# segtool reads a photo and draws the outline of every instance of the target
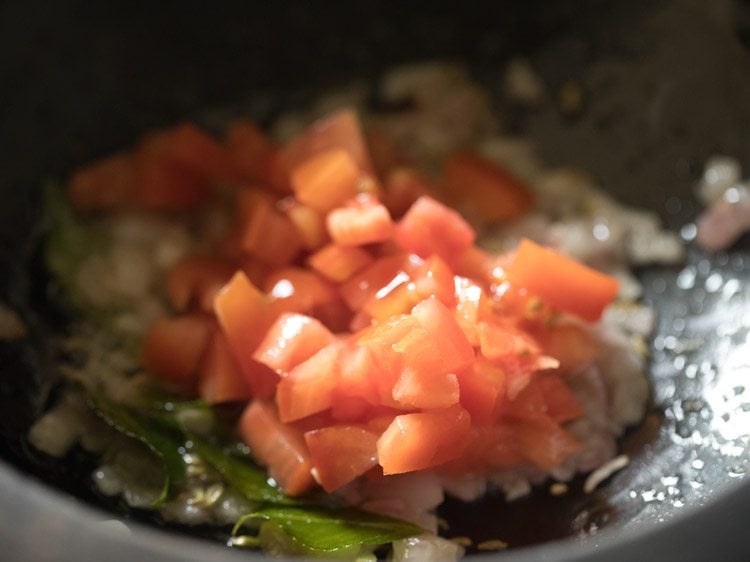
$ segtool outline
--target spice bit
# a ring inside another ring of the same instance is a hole
[[[464,536],[458,536],[450,538],[451,541],[465,548],[467,548],[471,546],[473,541],[468,537]]]
[[[437,523],[438,527],[440,530],[447,531],[450,527],[449,523],[443,518],[442,517],[438,517],[437,519]]]
[[[611,476],[625,467],[629,464],[630,460],[628,455],[619,455],[592,472],[587,478],[584,483],[583,490],[586,494],[591,493],[603,482]]]
[[[499,539],[494,539],[481,542],[477,544],[477,549],[481,551],[489,551],[500,550],[508,548],[509,544],[506,542]]]
[[[550,485],[549,490],[550,495],[555,496],[560,496],[566,494],[569,490],[568,484],[561,482],[556,482]]]

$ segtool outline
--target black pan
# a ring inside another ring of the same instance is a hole
[[[530,132],[547,163],[573,165],[591,171],[622,201],[655,209],[673,229],[689,225],[698,210],[690,189],[706,157],[718,151],[750,163],[750,58],[744,46],[749,18],[743,3],[678,0],[623,2],[604,0],[486,2],[448,7],[436,2],[387,3],[369,0],[355,3],[161,3],[142,9],[134,3],[6,2],[0,7],[0,193],[1,299],[17,310],[28,324],[29,337],[20,343],[0,343],[0,542],[5,560],[232,560],[257,557],[186,537],[179,529],[155,530],[144,525],[145,517],[98,497],[85,480],[92,461],[79,454],[59,464],[32,452],[23,436],[54,390],[54,360],[46,341],[65,326],[67,314],[38,259],[41,241],[39,188],[43,177],[63,177],[74,166],[132,142],[144,131],[186,118],[199,119],[213,108],[241,108],[266,124],[283,111],[307,103],[318,90],[355,76],[376,83],[384,70],[402,62],[448,57],[465,61],[492,92],[499,92],[500,68],[511,54],[527,55],[548,84],[553,101],[537,112],[516,112],[511,127]],[[480,539],[502,537],[521,547],[550,539],[558,542],[488,556],[500,560],[749,560],[750,542],[744,534],[750,511],[750,485],[742,480],[750,465],[750,295],[746,286],[750,256],[746,239],[728,252],[708,256],[690,245],[685,265],[641,270],[646,300],[660,315],[652,346],[653,404],[643,425],[626,436],[622,446],[633,458],[631,465],[592,495],[573,493],[560,500],[541,493],[509,505],[495,498],[468,505],[450,501],[442,512],[453,522],[452,532]],[[561,112],[553,98],[563,83],[572,80],[582,88],[583,111],[572,115]],[[101,522],[115,517],[127,521],[127,528]]]

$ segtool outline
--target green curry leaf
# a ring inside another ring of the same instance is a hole
[[[159,458],[164,468],[165,478],[161,494],[151,507],[159,507],[170,495],[172,490],[186,479],[187,464],[183,455],[184,447],[184,442],[179,435],[167,428],[122,406],[97,396],[89,394],[89,400],[95,412],[111,426],[118,431],[141,442]]]
[[[301,549],[324,553],[353,548],[362,545],[377,545],[416,535],[424,532],[421,528],[411,523],[380,515],[369,513],[354,509],[332,509],[308,506],[267,506],[241,518],[232,532],[236,534],[244,524],[255,521],[263,521],[272,523],[281,530]]]

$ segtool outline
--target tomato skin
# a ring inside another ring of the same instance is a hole
[[[252,397],[251,391],[231,351],[224,335],[216,330],[203,357],[199,369],[200,375],[198,395],[209,404],[216,404],[228,402],[247,401]]]
[[[294,267],[278,269],[266,278],[264,286],[268,294],[271,309],[278,315],[284,312],[297,312],[310,314],[320,307],[338,301],[337,292],[332,284],[316,273],[302,268]]]
[[[263,262],[276,266],[282,266],[291,263],[299,253],[302,247],[302,240],[295,227],[284,214],[277,210],[270,198],[255,190],[244,190],[238,195],[239,233],[239,243],[242,250],[252,255]]]
[[[393,230],[393,223],[387,208],[378,202],[360,199],[352,205],[335,209],[327,215],[326,224],[328,232],[334,242],[341,245],[357,246],[385,241],[389,239]]]
[[[269,302],[265,295],[252,284],[243,272],[238,271],[214,298],[214,311],[231,349],[243,374],[255,397],[267,398],[272,396],[279,376],[271,370],[259,364],[252,356],[274,319]]]
[[[407,258],[403,253],[380,258],[356,274],[341,286],[339,290],[343,299],[352,311],[358,311],[384,287],[390,284],[400,273],[404,272],[407,262]]]
[[[359,271],[373,262],[373,258],[366,250],[353,246],[343,246],[335,244],[329,244],[308,258],[308,264],[319,273],[330,280],[336,282],[343,282]]]
[[[334,391],[338,378],[339,367],[338,362],[341,352],[341,344],[336,341],[322,348],[305,360],[297,364],[279,384],[276,397],[281,421],[288,422],[295,421],[329,409],[332,404]]]
[[[412,314],[418,321],[430,334],[435,344],[441,351],[442,368],[449,372],[458,372],[471,365],[475,358],[474,350],[456,321],[452,312],[436,298],[430,298],[421,302],[413,308]]]
[[[292,170],[291,175],[291,181],[295,197],[300,202],[320,212],[325,213],[341,205],[348,200],[354,198],[357,193],[357,185],[361,172],[355,161],[344,149],[331,149],[311,156]]]
[[[311,251],[318,249],[326,243],[328,237],[325,226],[325,219],[324,214],[311,207],[302,204],[292,198],[286,198],[279,203],[279,206],[294,226],[300,238],[304,248]]]
[[[199,373],[199,365],[210,339],[213,327],[211,318],[202,314],[189,314],[181,316],[161,318],[152,324],[145,338],[142,353],[143,366],[165,383],[189,393],[194,389]]]
[[[526,288],[531,293],[536,295],[554,307],[578,316],[589,322],[598,321],[605,307],[613,301],[617,294],[619,285],[617,280],[592,269],[550,249],[544,248],[524,238],[520,244],[513,260],[507,271],[508,278],[513,283]]]
[[[347,425],[322,428],[306,432],[304,437],[312,459],[317,479],[325,491],[331,492],[350,482],[377,465],[377,443],[378,435],[360,427]]]
[[[253,359],[273,369],[283,377],[299,364],[307,359],[321,349],[334,342],[336,338],[323,324],[316,319],[306,315],[294,313],[282,313],[269,328],[264,338],[257,347],[253,355]]]
[[[314,123],[304,132],[279,149],[271,162],[271,182],[274,187],[283,191],[291,190],[290,176],[293,169],[312,156],[328,150],[341,149],[347,152],[362,171],[368,174],[372,174],[372,166],[368,155],[367,148],[356,113],[350,109],[345,109],[322,119]]]
[[[420,470],[439,465],[459,457],[463,451],[470,429],[470,417],[464,409],[457,405],[450,408],[398,415],[394,419],[377,441],[378,458],[384,474],[395,474]]]
[[[253,400],[244,411],[239,424],[239,431],[243,441],[249,446],[255,458],[269,469],[269,474],[289,496],[295,496],[305,493],[314,487],[315,483],[311,473],[313,467],[302,432],[290,425],[282,423],[279,419],[273,404],[259,400]]]
[[[436,254],[446,261],[449,265],[455,262],[474,242],[476,235],[474,231],[466,221],[455,211],[427,196],[421,196],[411,207],[404,216],[396,225],[394,233],[394,239],[406,252],[412,252],[423,258]]]

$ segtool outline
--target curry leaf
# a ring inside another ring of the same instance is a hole
[[[388,517],[352,509],[334,509],[300,506],[295,507],[275,506],[267,506],[241,518],[233,530],[234,534],[246,523],[254,521],[264,521],[271,522],[289,536],[292,541],[301,548],[315,551],[328,552],[351,548],[361,545],[379,545],[422,533],[422,529],[414,524]]]
[[[161,494],[151,507],[159,507],[169,496],[173,488],[185,481],[187,464],[182,453],[183,443],[179,435],[145,417],[141,416],[127,408],[97,396],[89,394],[89,400],[95,412],[101,417],[112,427],[118,431],[141,442],[161,460],[165,473],[165,479]]]
[[[269,482],[267,474],[263,470],[251,463],[250,459],[227,453],[222,449],[196,437],[191,437],[193,449],[201,458],[219,472],[225,481],[249,500],[254,502],[271,503],[283,505],[297,505],[301,502],[287,496]]]

